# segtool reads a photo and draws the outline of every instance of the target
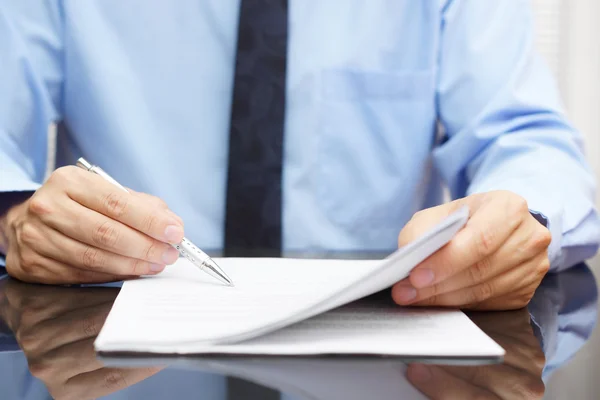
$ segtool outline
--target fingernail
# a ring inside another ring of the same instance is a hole
[[[150,266],[150,270],[155,273],[163,271],[165,267],[165,265],[157,264],[151,264]]]
[[[434,280],[434,274],[432,270],[428,269],[420,269],[422,270],[417,270],[412,273],[410,281],[415,287],[420,288],[425,287],[431,284]]]
[[[411,380],[418,383],[425,383],[430,380],[432,376],[429,368],[422,364],[411,364],[409,374]]]
[[[166,239],[169,243],[174,244],[180,243],[183,238],[184,234],[183,230],[180,226],[174,225],[170,225],[166,227],[164,234]]]
[[[163,263],[169,265],[175,263],[175,262],[179,257],[179,253],[176,249],[172,248],[168,248],[163,254],[162,257]]]
[[[395,299],[396,301],[401,303],[405,303],[409,302],[415,298],[417,294],[417,292],[413,287],[407,286],[400,286],[402,287],[397,287],[395,295]]]

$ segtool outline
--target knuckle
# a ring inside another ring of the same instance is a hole
[[[490,258],[486,257],[475,263],[472,267],[468,268],[468,272],[471,282],[479,283],[483,281],[487,275],[488,271],[490,270],[491,264]]]
[[[36,193],[36,195],[32,196],[28,204],[28,210],[31,214],[35,215],[40,216],[46,215],[52,213],[53,209],[52,205],[50,203],[50,199],[45,196]]]
[[[58,168],[52,172],[48,180],[50,181],[54,181],[59,182],[64,181],[67,179],[69,179],[69,175],[71,175],[71,170],[68,165],[63,167]]]
[[[119,233],[114,224],[110,221],[106,221],[95,227],[92,234],[92,239],[93,243],[100,246],[112,248],[118,243],[119,239]]]
[[[515,213],[522,214],[528,214],[529,212],[529,208],[527,200],[524,198],[515,194],[511,193],[510,200],[509,200],[512,205],[512,208]]]
[[[76,282],[85,282],[89,280],[93,280],[91,279],[97,274],[96,271],[87,271],[82,269],[76,268],[71,268],[70,271],[71,279],[72,279]]]
[[[21,242],[28,246],[31,246],[40,241],[40,236],[36,228],[32,222],[26,222],[22,224],[19,235]]]
[[[425,306],[433,306],[440,305],[439,302],[439,296],[436,294],[431,294],[430,296],[424,299],[417,302],[418,305]]]
[[[475,302],[481,302],[490,298],[491,298],[494,292],[493,287],[489,282],[481,282],[474,290],[474,295],[473,297]]]
[[[522,197],[514,194],[508,191],[507,201],[505,205],[508,215],[508,220],[509,224],[513,226],[517,226],[521,222],[525,216],[529,215],[529,207],[527,201]]]
[[[122,372],[118,370],[108,370],[103,380],[103,387],[109,390],[112,390],[116,388],[126,386],[126,382]]]
[[[127,213],[129,202],[126,196],[120,193],[116,192],[110,192],[102,198],[102,202],[107,215],[114,217],[118,219],[123,217]]]
[[[143,219],[141,229],[145,232],[153,232],[156,228],[159,222],[158,218],[155,214],[151,213],[146,215]]]
[[[147,272],[145,271],[146,267],[146,263],[144,260],[138,259],[133,259],[131,262],[131,273],[135,276],[143,275],[143,274]]]
[[[53,369],[50,364],[46,363],[41,360],[36,360],[29,363],[29,369],[32,375],[38,378],[43,381],[47,381],[51,379],[53,374]]]
[[[551,241],[551,236],[550,231],[546,228],[540,226],[532,236],[531,241],[531,246],[536,250],[540,251],[546,249],[550,245]]]
[[[83,334],[87,337],[94,337],[98,335],[101,327],[97,318],[89,317],[87,318],[83,318],[81,322],[81,326]]]
[[[542,351],[538,351],[531,359],[537,371],[542,372],[546,365],[547,360],[543,352]]]
[[[538,399],[543,396],[545,391],[545,387],[542,381],[538,378],[532,375],[523,374],[522,379],[518,380],[514,380],[511,386],[515,393],[522,393],[524,399]]]
[[[483,259],[488,256],[493,252],[495,240],[495,231],[491,228],[485,228],[476,234],[476,247],[479,257]]]
[[[37,335],[31,332],[23,333],[22,331],[18,331],[15,337],[20,346],[29,353],[34,352],[39,346],[39,340],[37,339]]]
[[[143,252],[142,253],[140,258],[144,260],[152,262],[154,261],[158,261],[159,259],[159,255],[161,254],[158,243],[153,241],[149,241],[149,242],[145,247]]]
[[[521,309],[527,306],[530,302],[533,297],[534,293],[534,291],[529,291],[519,295],[515,304],[515,309]]]
[[[74,166],[65,166],[58,168],[52,172],[48,179],[48,183],[53,185],[55,184],[59,186],[68,186],[74,183],[77,179],[79,175],[82,171],[78,168]]]
[[[89,246],[81,253],[81,262],[82,266],[88,269],[101,269],[103,265],[103,259],[102,254],[99,249]]]
[[[35,253],[30,251],[26,251],[21,254],[20,263],[21,269],[29,275],[33,274],[38,264],[38,258]]]
[[[550,268],[550,260],[547,258],[549,257],[544,257],[544,258],[538,265],[538,273],[541,277],[545,276],[548,272]]]

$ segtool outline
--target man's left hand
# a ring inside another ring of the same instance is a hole
[[[527,305],[549,268],[548,249],[551,239],[550,231],[532,216],[527,203],[522,197],[507,191],[494,191],[470,196],[416,213],[399,235],[399,247],[409,243],[442,219],[466,204],[470,208],[470,216],[466,225],[450,242],[420,264],[412,271],[409,277],[397,283],[392,290],[392,298],[400,305],[459,307],[465,309],[507,310],[521,308]]]

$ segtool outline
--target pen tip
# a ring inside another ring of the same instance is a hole
[[[210,259],[205,262],[205,266],[208,267],[209,272],[212,276],[216,278],[222,282],[226,283],[228,286],[233,287],[235,286],[231,278],[229,278],[225,272],[211,259]]]

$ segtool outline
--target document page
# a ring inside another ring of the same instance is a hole
[[[468,210],[463,208],[443,221],[417,240],[402,248],[383,260],[322,260],[275,258],[223,258],[214,260],[234,279],[235,287],[224,286],[182,258],[159,275],[126,282],[123,287],[95,343],[97,351],[139,351],[188,353],[201,345],[228,344],[250,339],[282,328],[384,289],[407,276],[411,269],[449,241],[465,223],[468,217]]]
[[[463,312],[456,310],[402,308],[389,302],[363,300],[346,305],[265,335],[230,345],[196,345],[190,347],[194,353],[211,354],[288,355],[384,355],[405,357],[475,358],[500,359],[504,354],[504,350],[475,325]]]

